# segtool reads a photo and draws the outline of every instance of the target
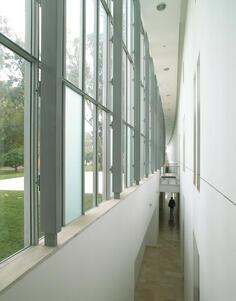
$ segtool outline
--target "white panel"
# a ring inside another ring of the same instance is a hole
[[[82,211],[82,155],[82,97],[74,92],[70,89],[66,87],[65,100],[65,223],[69,223],[76,218],[81,215]]]

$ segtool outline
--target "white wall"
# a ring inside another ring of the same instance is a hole
[[[169,144],[168,142],[166,149],[167,155],[167,161],[170,163],[179,163],[179,138],[178,123],[177,123],[171,140]]]
[[[179,129],[177,134],[180,138],[180,156],[181,166],[183,162],[183,134],[185,130],[186,142],[186,172],[181,167],[181,184],[182,208],[181,212],[184,242],[183,250],[184,256],[185,288],[185,301],[193,301],[193,232],[195,233],[200,259],[200,301],[236,301],[236,289],[235,285],[236,273],[236,187],[235,183],[236,151],[235,127],[236,105],[236,91],[235,87],[236,69],[236,0],[225,1],[219,0],[189,0],[188,5],[183,55],[184,69],[184,82],[183,78],[183,69],[181,79],[179,112],[177,124]],[[201,188],[199,193],[193,184],[193,79],[199,53],[200,53],[201,141]],[[183,121],[185,115],[185,125],[183,130]]]
[[[103,216],[86,229],[74,239],[45,261],[27,274],[6,291],[0,298],[1,301],[28,301],[32,300],[37,301],[47,300],[54,301],[133,301],[134,292],[135,272],[137,262],[136,258],[145,238],[148,227],[155,210],[158,208],[159,174],[158,172],[147,181]]]

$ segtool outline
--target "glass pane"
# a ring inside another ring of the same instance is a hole
[[[131,154],[132,156],[132,135],[131,130],[128,126],[127,129],[127,167],[126,165],[127,171],[127,187],[131,186],[131,173],[132,159]]]
[[[140,69],[141,83],[144,83],[144,36],[145,35],[141,34],[140,45]]]
[[[122,176],[122,180],[123,186],[122,184],[122,189],[123,191],[126,186],[127,188],[127,167],[126,169],[127,163],[127,127],[124,122],[123,125],[123,147],[122,145],[123,149],[123,159]]]
[[[86,51],[85,60],[85,90],[87,94],[94,98],[96,97],[96,1],[94,0],[86,0],[86,48],[85,53]]]
[[[134,184],[134,129],[131,129],[131,185]]]
[[[94,182],[95,172],[95,156],[96,156],[94,147],[95,143],[95,112],[96,108],[90,101],[86,100],[85,103],[85,117],[84,150],[84,204],[84,210],[86,211],[91,208],[95,206],[94,186],[95,180]]]
[[[127,60],[127,97],[127,123],[130,123],[128,124],[133,125],[134,119],[134,108],[133,91],[133,65],[129,62],[131,61]]]
[[[146,66],[145,62],[146,64],[145,53],[145,48],[146,38],[145,40],[144,35],[142,35],[142,40],[141,38],[142,44],[142,55],[140,64],[142,65],[142,70],[141,81],[145,87],[145,78]]]
[[[98,122],[97,143],[97,156],[98,178],[97,176],[98,182],[98,193],[97,198],[98,204],[106,199],[106,114],[104,111],[100,110],[98,112]]]
[[[99,19],[99,46],[98,67],[98,101],[102,103],[105,106],[107,106],[107,99],[106,95],[107,89],[107,41],[107,15],[104,9],[102,4],[100,4]]]
[[[140,94],[141,98],[140,100],[141,104],[140,111],[141,125],[140,123],[141,127],[141,133],[145,135],[145,104],[146,106],[144,99],[144,89],[145,88],[141,87],[141,92]]]
[[[36,145],[37,149],[37,153],[36,162],[37,160],[36,166],[37,164],[36,170],[35,172],[37,176],[37,179],[40,183],[40,133],[41,135],[40,130],[41,103],[41,96],[38,96],[37,111],[37,141]],[[37,195],[36,195],[38,211],[38,219],[39,223],[38,228],[38,237],[41,238],[44,236],[44,232],[43,232],[40,214],[40,186],[38,186],[37,189]],[[41,81],[41,69],[38,69],[38,79],[40,83]]]
[[[113,12],[114,6],[113,0],[108,1],[110,2],[110,11],[112,16],[113,16]]]
[[[66,87],[65,100],[65,222],[66,224],[70,222],[75,219],[82,214],[82,147],[82,97],[70,89]]]
[[[31,0],[9,0],[5,1],[1,0],[0,3],[0,32],[11,40],[27,50],[30,51],[31,39]]]
[[[29,148],[25,147],[27,138],[24,132],[25,122],[25,111],[28,110],[30,102],[30,64],[23,59],[4,47],[0,46],[0,143],[0,260],[1,260],[17,252],[30,244],[30,199],[25,196],[25,183],[29,183],[29,178],[25,179],[24,163],[29,164],[29,160],[25,161],[27,159],[25,151],[29,154]],[[27,193],[30,189],[27,185]],[[29,124],[26,126],[29,128]]]
[[[66,3],[66,78],[75,85],[81,88],[82,84],[82,0],[67,0]]]
[[[125,122],[127,118],[126,114],[127,106],[127,89],[126,91],[127,85],[127,72],[126,68],[127,60],[126,54],[123,50],[123,57],[122,76],[122,109],[123,115],[122,117]]]
[[[144,136],[141,136],[141,141],[140,139],[141,144],[140,149],[141,149],[140,158],[140,169],[141,177],[142,179],[145,175],[145,140]]]
[[[130,95],[131,99],[130,104],[131,102],[131,110],[130,115],[131,113],[130,122],[133,127],[134,125],[134,69],[132,64],[131,66],[131,91]]]
[[[107,107],[113,110],[113,86],[112,82],[113,76],[113,26],[110,22],[110,25],[109,30],[110,28],[109,37],[110,42],[109,45],[109,80],[109,90],[108,88],[109,93],[107,101]]]
[[[113,194],[113,176],[112,172],[113,160],[113,127],[112,129],[113,116],[110,116],[109,126],[110,124],[109,130],[109,134],[110,146],[109,150],[110,154],[109,159],[109,181],[110,179],[109,188],[110,186],[109,197],[111,198]]]
[[[151,161],[152,153],[151,144],[151,140],[149,140],[149,173],[151,170]]]
[[[42,46],[41,48],[42,44],[41,46],[42,40],[42,9],[41,5],[38,4],[38,16],[39,20],[38,29],[39,33],[38,34],[38,49],[39,47],[38,52],[40,62],[41,60],[41,54],[42,48],[41,50]]]
[[[131,55],[134,61],[134,0],[131,0],[131,20],[132,18],[131,25],[131,46],[130,44],[131,50]]]
[[[127,0],[123,0],[123,41],[125,44],[126,46],[127,40]]]
[[[127,8],[127,28],[128,26],[127,35],[127,48],[130,54],[131,54],[132,50],[132,21],[133,23],[132,16],[132,0],[128,0],[127,3],[128,7]]]

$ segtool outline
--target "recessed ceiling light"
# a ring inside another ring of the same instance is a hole
[[[165,4],[167,3],[162,2],[158,4],[156,8],[158,11],[162,11],[165,10],[167,5]]]
[[[170,69],[171,68],[167,67],[162,70],[166,71],[169,71]]]

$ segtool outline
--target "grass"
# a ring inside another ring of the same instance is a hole
[[[24,170],[20,169],[18,172],[14,172],[16,171],[12,169],[0,169],[0,180],[5,179],[9,179],[13,178],[22,177],[24,176]]]
[[[94,207],[93,205],[94,203],[93,198],[93,194],[85,194],[84,201],[84,210],[86,211]],[[102,201],[102,195],[100,194],[98,194],[98,203],[99,205]]]
[[[85,171],[93,171],[93,165],[85,165],[84,168]]]
[[[24,191],[0,191],[0,261],[5,258],[11,255],[24,248]]]

